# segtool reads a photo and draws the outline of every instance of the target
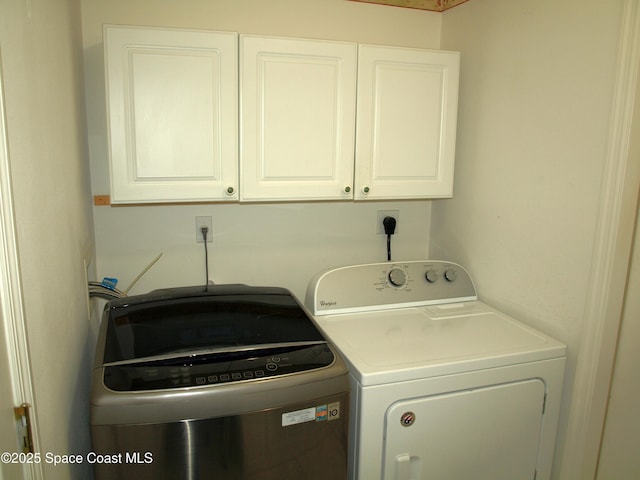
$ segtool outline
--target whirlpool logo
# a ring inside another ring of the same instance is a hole
[[[323,307],[329,307],[334,306],[338,303],[335,301],[330,301],[320,300],[320,306]]]

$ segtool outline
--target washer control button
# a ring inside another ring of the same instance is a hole
[[[399,287],[403,286],[406,282],[406,273],[402,269],[398,268],[394,268],[389,271],[388,276],[389,282],[394,286]]]
[[[266,370],[267,370],[272,372],[277,370],[278,369],[278,365],[274,363],[267,363],[265,366]]]

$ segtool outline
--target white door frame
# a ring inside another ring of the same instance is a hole
[[[565,480],[582,480],[594,478],[596,470],[620,323],[634,230],[640,176],[639,159],[628,158],[633,119],[633,114],[640,64],[640,2],[636,0],[625,0],[621,25],[615,85],[603,179],[593,255],[584,316],[584,325],[574,382],[564,445],[558,478]]]
[[[8,367],[11,378],[14,407],[25,403],[34,406],[34,396],[26,332],[17,241],[14,216],[5,110],[2,70],[2,53],[0,49],[0,305],[2,321],[0,328],[5,328],[6,347],[8,354]],[[38,480],[43,478],[41,464],[33,463],[23,465],[25,478]],[[35,411],[32,407],[31,412],[33,444],[35,452],[39,452],[39,440]]]

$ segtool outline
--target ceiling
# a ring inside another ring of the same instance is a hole
[[[395,6],[440,12],[458,5],[467,1],[468,0],[350,0],[361,2]]]

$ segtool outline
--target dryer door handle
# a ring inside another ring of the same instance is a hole
[[[408,453],[404,453],[396,456],[395,460],[396,466],[396,473],[395,480],[421,480],[421,460],[419,456],[412,455]]]

